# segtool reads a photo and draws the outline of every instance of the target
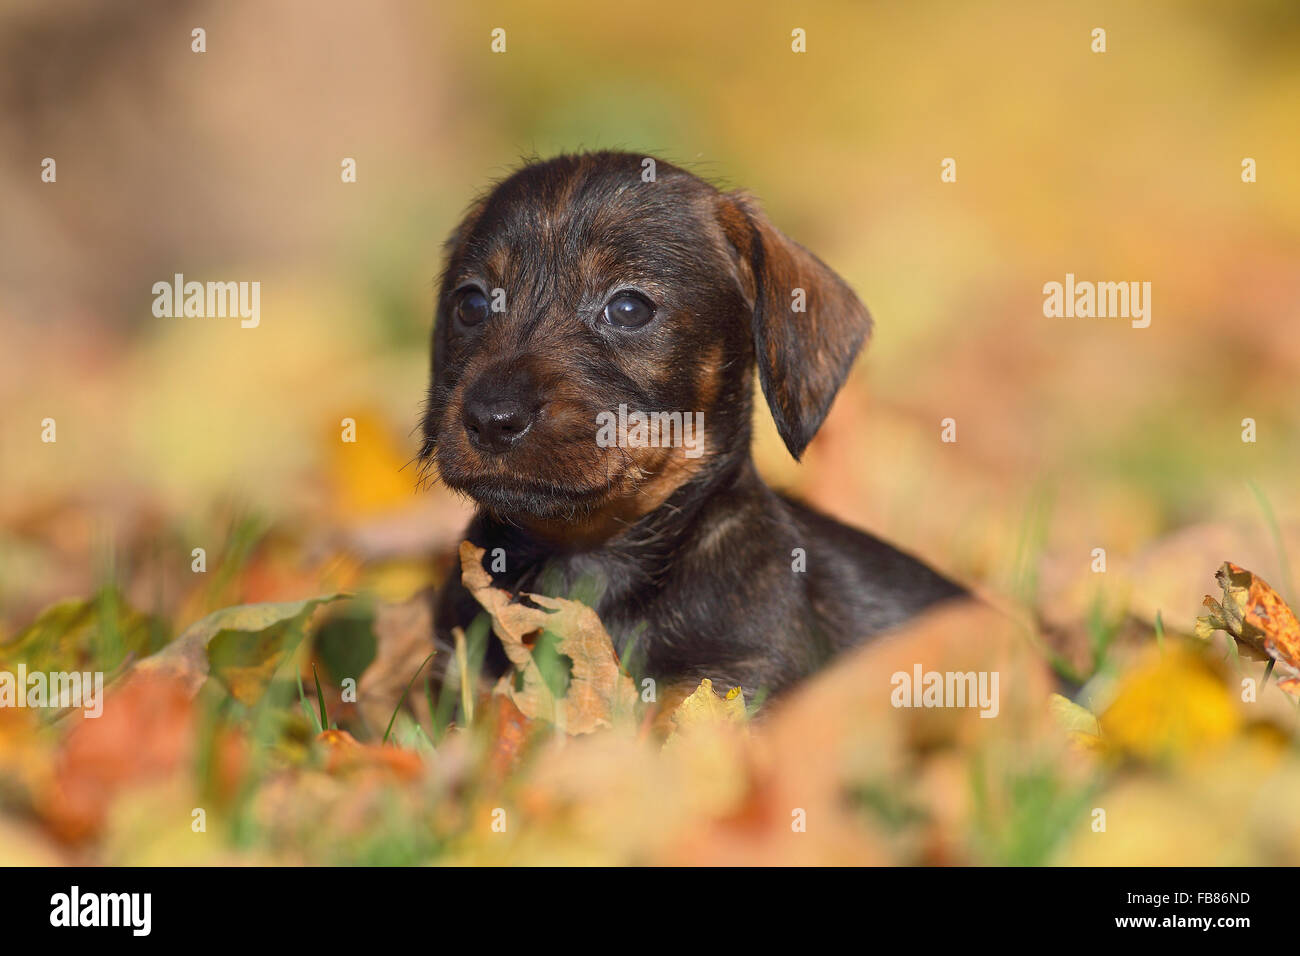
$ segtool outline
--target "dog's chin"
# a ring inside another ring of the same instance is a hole
[[[505,481],[500,476],[445,479],[448,486],[470,498],[482,508],[506,519],[515,517],[548,520],[573,520],[588,516],[609,500],[612,493],[610,488],[589,489]]]
[[[576,472],[568,476],[560,465],[563,458],[546,462],[551,466],[540,475],[536,464],[528,460],[510,460],[517,456],[502,458],[482,458],[453,439],[437,443],[433,458],[440,481],[446,487],[471,500],[481,508],[509,521],[516,519],[565,522],[587,518],[619,496],[624,480],[622,469],[611,469],[612,473],[600,475],[604,481],[593,483],[589,474]]]

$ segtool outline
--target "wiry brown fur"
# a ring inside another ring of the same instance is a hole
[[[870,317],[851,289],[816,257],[778,231],[743,193],[725,193],[670,163],[657,162],[655,182],[642,180],[643,156],[608,151],[528,164],[477,202],[451,238],[438,303],[422,456],[447,485],[475,499],[481,508],[467,535],[490,552],[502,548],[507,570],[494,576],[498,587],[564,594],[582,581],[595,586],[594,604],[630,669],[664,683],[710,677],[721,684],[776,692],[818,667],[830,655],[962,591],[907,555],[770,491],[757,476],[749,452],[754,369],[781,436],[796,459],[812,440],[871,327]],[[631,409],[704,413],[703,454],[692,459],[679,448],[598,447],[597,414]],[[655,305],[653,320],[629,331],[602,321],[602,309],[620,290],[633,290]],[[438,597],[437,626],[440,636],[471,621],[479,610],[454,574]],[[508,308],[471,327],[457,320],[454,312],[466,287],[504,291]],[[484,445],[491,423],[505,420],[508,408],[508,447]],[[806,553],[806,573],[792,567],[796,548]],[[792,310],[793,291],[802,290],[807,310]],[[493,653],[488,666],[499,670],[505,660]]]

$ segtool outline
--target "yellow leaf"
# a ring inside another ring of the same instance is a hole
[[[1061,695],[1053,693],[1049,699],[1049,710],[1056,723],[1065,731],[1071,743],[1082,749],[1092,751],[1100,751],[1105,748],[1100,735],[1100,727],[1097,717],[1089,710]]]
[[[410,505],[414,499],[414,476],[402,470],[411,457],[411,452],[402,448],[394,438],[383,417],[373,412],[363,412],[337,418],[338,423],[349,417],[355,424],[355,441],[342,441],[343,428],[332,424],[326,434],[325,439],[329,454],[329,467],[338,508],[347,517],[367,516],[398,509]]]
[[[669,743],[683,733],[689,733],[703,727],[715,727],[725,725],[744,725],[746,721],[745,701],[739,687],[732,688],[724,697],[720,697],[714,692],[711,680],[706,678],[702,680],[698,688],[677,707],[672,716],[673,731],[669,738]]]
[[[1103,740],[1117,751],[1144,759],[1180,757],[1208,750],[1232,737],[1240,729],[1241,717],[1223,680],[1201,657],[1181,649],[1171,649],[1162,654],[1154,651],[1123,679],[1114,700],[1099,719]]]

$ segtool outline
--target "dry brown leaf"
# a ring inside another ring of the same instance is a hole
[[[639,698],[630,677],[622,672],[611,641],[593,609],[576,602],[527,593],[518,595],[539,606],[517,603],[510,593],[492,586],[491,574],[482,566],[484,550],[465,540],[460,547],[463,583],[490,616],[493,630],[523,683],[516,689],[513,675],[506,675],[498,684],[495,692],[507,695],[526,717],[550,721],[571,734],[583,734],[621,723],[630,724]],[[544,631],[558,637],[557,651],[572,662],[570,684],[562,700],[556,700],[533,656],[532,647]]]
[[[177,638],[159,652],[139,662],[126,677],[127,682],[153,677],[174,678],[182,682],[193,697],[212,672],[224,681],[232,694],[246,703],[251,703],[263,692],[270,677],[296,646],[308,621],[319,606],[344,598],[345,594],[333,594],[299,601],[241,605],[221,609],[192,624]]]
[[[1195,609],[1204,593],[1201,581],[1206,568],[1216,566],[1224,555],[1235,555],[1243,566],[1268,570],[1277,568],[1276,548],[1272,545],[1269,528],[1259,521],[1237,520],[1191,525],[1178,530],[1138,553],[1125,569],[1123,562],[1112,566],[1131,581],[1131,613],[1146,624],[1153,624],[1157,614],[1161,616],[1165,630],[1188,634],[1194,631],[1196,613]],[[1300,522],[1283,522],[1279,528],[1284,548],[1291,553],[1300,553]]]
[[[369,728],[384,729],[404,695],[420,721],[428,722],[427,706],[418,687],[408,695],[407,690],[417,672],[427,674],[428,670],[419,670],[434,650],[432,637],[434,632],[430,592],[425,591],[400,604],[380,604],[376,610],[373,627],[376,644],[375,658],[361,676],[358,685],[357,704]]]
[[[1278,686],[1296,696],[1300,696],[1300,621],[1279,594],[1260,577],[1231,562],[1224,562],[1216,573],[1216,579],[1224,591],[1222,604],[1207,594],[1203,603],[1210,613],[1197,618],[1195,628],[1196,636],[1207,639],[1218,629],[1227,632],[1249,657],[1274,661]]]

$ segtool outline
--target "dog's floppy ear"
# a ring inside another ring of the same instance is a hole
[[[718,219],[738,259],[741,283],[752,302],[752,331],[761,386],[782,439],[795,459],[799,459],[824,420],[835,397],[873,325],[869,313],[849,286],[817,257],[770,225],[752,197],[735,191],[721,196]]]

